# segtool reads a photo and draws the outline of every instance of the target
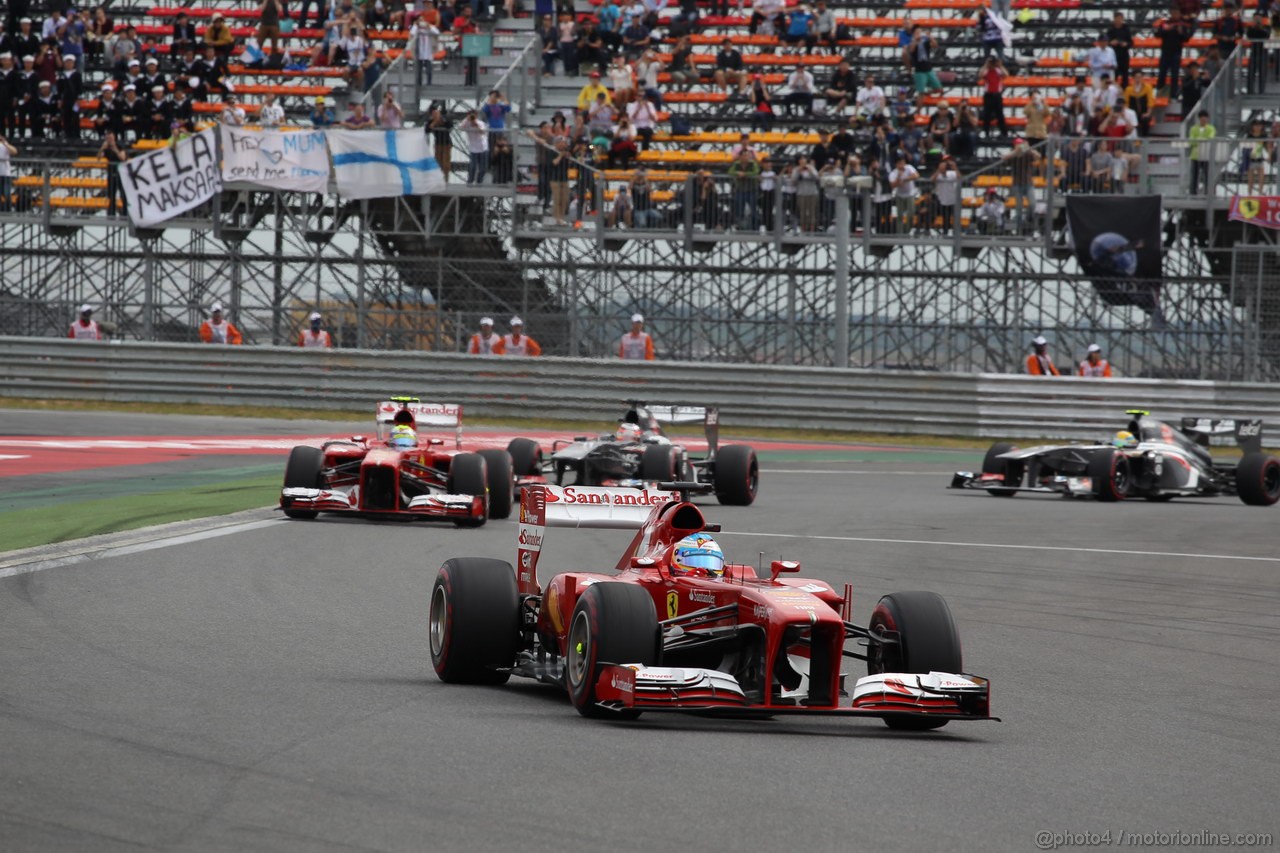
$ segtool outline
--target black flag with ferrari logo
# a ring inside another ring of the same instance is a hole
[[[1080,266],[1091,279],[1100,298],[1108,304],[1118,306],[1133,305],[1151,314],[1157,310],[1160,287],[1163,278],[1161,237],[1162,217],[1162,200],[1160,196],[1092,196],[1068,195],[1067,200],[1067,217],[1074,250]]]

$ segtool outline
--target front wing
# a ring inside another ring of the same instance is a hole
[[[357,514],[362,515],[386,515],[450,519],[482,519],[486,516],[483,498],[479,496],[446,494],[430,494],[414,496],[407,506],[396,510],[372,509],[361,506],[357,494],[336,489],[286,488],[281,491],[281,505],[294,509]]]
[[[977,490],[998,489],[1004,492],[1025,492],[1055,494],[1073,497],[1093,497],[1092,478],[1063,475],[1055,475],[1034,486],[1005,486],[1002,474],[961,471],[957,471],[948,488]]]
[[[999,720],[989,715],[989,681],[976,676],[936,672],[925,674],[887,673],[862,677],[856,682],[849,705],[767,705],[750,702],[733,676],[716,670],[628,665],[610,665],[602,668],[596,687],[597,704],[614,710],[673,711],[713,711],[719,714],[807,714],[860,716],[878,718],[907,715],[952,720]]]

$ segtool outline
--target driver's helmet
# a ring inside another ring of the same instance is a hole
[[[1138,446],[1138,440],[1129,430],[1122,430],[1117,432],[1111,442],[1114,447],[1121,448],[1132,448]]]
[[[724,573],[724,558],[722,550],[715,540],[705,533],[696,533],[682,539],[673,546],[670,563],[672,574],[697,577],[722,578]]]
[[[642,436],[642,432],[638,424],[624,422],[619,424],[614,435],[615,439],[620,442],[637,442],[641,440]]]
[[[417,441],[416,434],[412,427],[405,425],[397,425],[392,428],[388,442],[391,447],[404,448],[411,448],[417,446]]]

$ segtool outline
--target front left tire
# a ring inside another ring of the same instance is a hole
[[[872,633],[897,632],[898,643],[874,643],[868,650],[868,674],[878,674],[887,672],[926,673],[933,671],[962,674],[963,666],[959,636],[948,605],[939,594],[926,591],[908,591],[889,594],[880,599],[868,624]],[[948,721],[913,715],[885,716],[885,723],[893,730],[922,731],[944,727]]]
[[[323,465],[324,453],[318,448],[306,446],[298,446],[293,448],[287,461],[284,478],[284,488],[304,488],[313,489],[321,487],[320,472]],[[317,518],[318,512],[314,510],[294,509],[282,503],[283,511],[287,518],[307,520]]]

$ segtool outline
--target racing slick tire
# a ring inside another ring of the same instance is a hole
[[[1009,443],[999,442],[993,444],[988,450],[983,462],[982,470],[983,474],[1002,474],[1004,486],[1015,487],[1021,486],[1025,467],[1022,463],[998,458],[1001,454],[1018,449],[1016,445]],[[987,488],[989,495],[1001,497],[1014,497],[1017,493],[1013,488]]]
[[[483,525],[487,519],[491,497],[489,493],[485,459],[477,453],[464,453],[453,457],[447,481],[447,488],[451,494],[472,495],[484,495],[485,515],[478,519],[455,519],[454,524],[459,527],[477,527]]]
[[[728,445],[718,450],[715,457],[714,488],[718,502],[723,505],[749,506],[753,503],[758,490],[759,470],[757,458],[753,448],[745,445]]]
[[[514,473],[516,477],[535,476],[542,474],[542,448],[536,441],[526,438],[515,438],[508,444],[507,451],[511,459]]]
[[[653,600],[645,588],[627,583],[602,582],[590,585],[578,599],[570,624],[565,669],[565,680],[572,704],[582,716],[634,719],[641,712],[629,709],[617,711],[601,708],[596,703],[596,683],[603,664],[628,664],[657,665],[660,656],[661,636]]]
[[[507,682],[511,673],[496,668],[513,666],[519,649],[520,635],[519,594],[514,570],[510,563],[490,558],[454,558],[445,562],[440,569],[432,589],[428,617],[429,646],[433,666],[439,678],[446,683],[495,685]]]
[[[668,444],[651,444],[644,447],[639,470],[639,479],[648,482],[663,482],[676,480],[678,472],[678,461],[676,448]]]
[[[1245,504],[1255,506],[1268,506],[1276,504],[1280,497],[1280,459],[1263,453],[1253,452],[1244,455],[1236,469],[1235,475],[1238,496]]]
[[[1092,455],[1088,463],[1087,473],[1092,482],[1092,491],[1100,502],[1115,502],[1125,499],[1128,495],[1132,480],[1129,460],[1114,448],[1107,448]]]
[[[291,452],[285,468],[284,488],[320,488],[320,471],[323,464],[324,455],[322,450],[308,446],[296,446]],[[291,509],[287,506],[282,506],[285,516],[292,519],[315,519],[319,513],[314,510]]]
[[[869,626],[871,633],[896,632],[899,642],[895,644],[873,642],[868,651],[867,665],[869,675],[887,672],[926,673],[932,671],[963,673],[961,645],[956,627],[949,608],[944,599],[936,593],[925,591],[894,592],[881,598],[872,614]],[[912,731],[929,730],[944,727],[947,721],[912,715],[885,716],[885,723],[892,729]]]
[[[511,457],[507,451],[495,449],[478,450],[478,455],[484,458],[486,465],[486,480],[489,491],[488,517],[492,519],[505,519],[510,516],[514,499],[515,484]]]

